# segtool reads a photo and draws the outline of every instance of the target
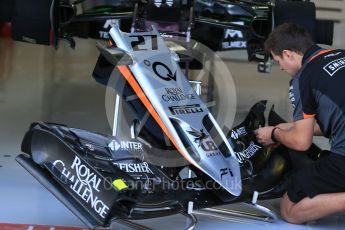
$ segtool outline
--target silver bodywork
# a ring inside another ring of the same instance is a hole
[[[133,60],[126,66],[145,95],[137,95],[146,97],[155,111],[148,109],[151,114],[156,113],[162,122],[160,125],[171,141],[186,160],[208,175],[232,195],[237,196],[241,195],[242,187],[239,163],[230,144],[206,106],[193,89],[177,63],[179,59],[177,55],[167,47],[164,41],[155,28],[148,32],[134,33],[130,34],[121,32],[118,27],[113,27],[110,31],[110,35],[116,44],[117,48],[126,53]]]

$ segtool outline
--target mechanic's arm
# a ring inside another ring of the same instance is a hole
[[[300,120],[292,123],[291,127],[288,129],[276,128],[274,131],[274,138],[279,142],[289,148],[299,151],[304,151],[308,149],[312,143],[313,133],[314,135],[314,128],[315,120],[312,116],[311,118]],[[268,126],[255,130],[255,132],[258,142],[264,145],[270,145],[275,143],[271,140],[272,130],[276,127]]]
[[[320,128],[319,124],[315,121],[314,128],[314,136],[324,136]]]
[[[276,127],[281,128],[279,129],[287,130],[293,127],[294,125],[294,123],[292,122],[290,123],[281,123],[275,126]],[[314,130],[314,136],[324,136],[321,130],[319,125],[315,119]]]
[[[287,130],[293,127],[293,123],[281,123],[275,126],[276,127],[277,127],[284,130]]]

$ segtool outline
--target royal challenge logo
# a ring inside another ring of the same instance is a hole
[[[170,103],[173,102],[177,102],[181,101],[192,100],[196,99],[196,95],[193,93],[185,93],[181,88],[175,87],[173,88],[163,88],[165,89],[165,93],[162,96],[163,101]],[[176,111],[175,109],[174,111]]]
[[[83,164],[79,157],[75,156],[72,164],[67,168],[65,164],[62,160],[57,160],[53,163],[54,167],[58,169],[61,173],[67,180],[70,185],[70,189],[95,211],[98,215],[104,219],[108,215],[109,209],[105,202],[100,199],[98,194],[100,193],[101,179],[98,175],[93,172],[87,165]]]

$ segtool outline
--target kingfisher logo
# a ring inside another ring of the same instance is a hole
[[[188,131],[187,132],[191,135],[192,135],[194,139],[194,143],[198,144],[198,147],[200,147],[202,143],[209,135],[204,132],[202,128],[199,132],[199,130],[193,128],[193,127],[189,127],[192,129]]]
[[[199,130],[196,129],[192,127],[189,128],[192,130],[187,130],[187,134],[188,133],[194,138],[193,142],[197,145],[198,148],[200,148],[207,153],[207,157],[216,156],[219,154],[210,154],[208,153],[218,151],[218,148],[209,135],[205,133],[203,129]]]
[[[153,174],[153,173],[149,166],[147,162],[143,162],[141,163],[114,163],[117,167],[123,171],[127,172],[128,173],[148,173]]]

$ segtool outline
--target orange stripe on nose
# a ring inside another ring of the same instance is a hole
[[[164,133],[168,136],[169,140],[173,143],[176,148],[180,153],[182,155],[186,158],[185,159],[189,161],[186,156],[173,138],[171,134],[158,114],[147,97],[146,96],[142,89],[126,65],[119,65],[118,68],[123,76],[125,77],[127,81],[135,92],[136,94],[144,105],[155,120],[162,129]],[[199,166],[194,164],[190,162],[192,164],[199,168]]]

